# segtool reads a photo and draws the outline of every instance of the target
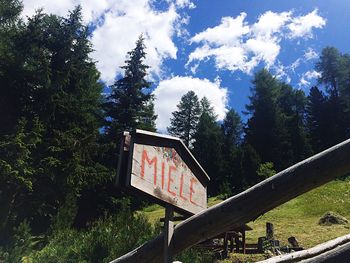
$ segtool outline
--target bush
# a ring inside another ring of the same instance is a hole
[[[177,260],[181,262],[188,263],[188,262],[195,263],[210,263],[214,262],[214,257],[213,253],[203,248],[198,248],[194,247],[186,250],[176,256],[174,260]]]
[[[1,248],[0,246],[0,263],[2,263],[23,262],[24,258],[30,253],[31,247],[31,231],[29,225],[26,221],[23,221],[18,227],[14,228],[13,233],[12,239],[11,240],[7,247]]]
[[[127,210],[116,215],[104,218],[98,221],[87,230],[78,231],[73,229],[63,229],[54,233],[48,245],[40,251],[36,252],[31,255],[33,262],[44,263],[60,263],[81,262],[79,263],[96,262],[108,262],[126,253],[150,239],[156,234],[155,230],[142,214],[133,214]]]
[[[271,177],[276,174],[275,170],[274,169],[274,164],[271,162],[261,163],[257,171],[257,175],[263,180],[267,179],[267,178]]]

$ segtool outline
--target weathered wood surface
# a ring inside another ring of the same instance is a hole
[[[173,207],[167,205],[165,213],[164,231],[165,235],[164,240],[164,250],[165,248],[164,255],[164,263],[171,263],[172,261],[172,240],[174,228],[174,219],[173,221],[174,216],[174,212]]]
[[[288,254],[275,257],[259,262],[260,263],[281,263],[304,262],[302,263],[311,262],[329,262],[321,260],[328,258],[329,260],[332,258],[339,260],[339,261],[331,261],[334,262],[350,262],[350,234],[321,244],[309,249]],[[348,260],[346,261],[340,261],[342,257]]]
[[[207,208],[207,192],[205,187],[182,159],[175,149],[171,148],[145,145],[134,143],[133,147],[132,166],[130,184],[133,187],[176,207],[189,212],[195,214]]]
[[[176,254],[185,249],[225,231],[227,231],[234,226],[238,226],[255,219],[270,210],[308,191],[324,184],[339,176],[343,175],[350,172],[350,140],[347,140],[284,170],[247,190],[189,218],[175,227],[173,238],[173,252]],[[163,253],[163,233],[161,235],[139,247],[125,255],[113,261],[113,263],[136,262],[161,262]]]
[[[349,263],[350,261],[350,243],[346,243],[346,244],[340,246],[317,256],[316,257],[301,261],[300,263]]]

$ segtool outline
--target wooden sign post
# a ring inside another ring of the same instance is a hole
[[[166,213],[164,225],[165,230],[164,234],[165,238],[164,243],[164,262],[171,262],[171,241],[174,223],[173,222],[174,211],[188,215],[192,215],[204,210],[207,208],[207,184],[210,180],[207,174],[196,160],[188,149],[179,138],[140,130],[130,133],[124,133],[124,138],[122,142],[117,175],[117,185],[127,189],[135,193],[162,205],[166,208]],[[123,176],[126,172],[126,178]]]
[[[172,261],[172,239],[174,228],[174,223],[173,219],[174,215],[174,211],[173,207],[169,206],[165,206],[165,212],[164,231],[164,263],[171,263]]]

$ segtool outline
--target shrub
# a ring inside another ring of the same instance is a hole
[[[107,217],[96,222],[87,230],[78,231],[73,229],[63,229],[54,233],[48,245],[41,250],[32,254],[33,262],[44,263],[77,262],[81,263],[94,262],[108,262],[126,253],[150,239],[155,235],[155,230],[147,220],[143,214],[133,214],[129,211],[125,211],[113,216]]]
[[[23,259],[30,253],[31,245],[31,231],[29,225],[26,221],[23,221],[18,227],[14,228],[13,233],[12,239],[11,240],[7,247],[1,248],[0,246],[0,263],[24,262],[23,261]]]

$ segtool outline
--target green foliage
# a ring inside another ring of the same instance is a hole
[[[212,196],[219,194],[220,186],[225,183],[225,179],[222,174],[222,135],[220,127],[217,122],[216,117],[213,109],[208,100],[204,97],[201,101],[201,113],[196,131],[192,138],[194,139],[193,146],[193,152],[196,158],[203,167],[211,179],[208,186],[208,194]]]
[[[2,124],[0,130],[1,141],[7,137],[8,142],[2,144],[1,166],[4,171],[1,175],[3,180],[6,176],[6,183],[0,185],[0,189],[7,197],[0,199],[8,206],[1,215],[6,217],[2,222],[0,231],[11,232],[11,228],[8,222],[15,224],[27,218],[34,232],[39,233],[46,232],[62,203],[66,203],[66,196],[71,195],[77,197],[85,188],[111,179],[111,175],[99,161],[103,149],[98,145],[101,109],[100,109],[102,85],[98,82],[99,74],[88,54],[92,51],[89,36],[88,28],[82,24],[81,8],[77,7],[67,18],[46,15],[39,11],[25,23],[13,20],[14,25],[6,25],[0,29],[7,37],[0,40],[0,57],[5,59],[0,64],[0,120]],[[18,123],[26,123],[22,130],[16,127]],[[31,144],[27,138],[31,137],[37,141]],[[9,183],[17,185],[9,188]]]
[[[250,104],[246,106],[250,117],[247,123],[246,132],[246,140],[257,152],[263,162],[273,162],[277,170],[281,170],[311,155],[311,148],[309,144],[305,127],[305,111],[306,97],[302,91],[293,89],[291,86],[277,80],[266,70],[262,70],[256,74],[253,82],[254,86],[252,90],[253,95],[250,98]]]
[[[178,255],[177,256],[176,255],[174,260],[178,260],[181,262],[201,263],[210,263],[214,262],[215,258],[212,252],[209,251],[201,248],[198,248],[194,247],[196,248],[191,248],[184,251]]]
[[[25,257],[30,253],[32,247],[31,236],[31,232],[29,224],[25,221],[24,221],[13,229],[13,234],[10,241],[8,242],[7,246],[5,246],[3,252],[0,246],[0,262],[6,263],[17,262],[23,262]]]
[[[306,108],[307,118],[306,116],[308,134],[310,138],[310,142],[313,150],[316,154],[327,147],[327,143],[324,139],[330,135],[327,135],[329,129],[327,121],[324,117],[326,113],[326,98],[322,91],[321,91],[316,87],[311,87]]]
[[[154,229],[142,214],[133,214],[127,211],[123,211],[113,216],[109,216],[99,220],[95,223],[87,230],[78,231],[70,228],[64,228],[54,233],[50,240],[49,244],[39,251],[31,254],[32,262],[73,262],[108,262],[126,253],[150,239],[156,234]]]
[[[230,109],[226,114],[225,118],[221,126],[222,134],[223,138],[222,153],[222,173],[225,178],[222,184],[222,191],[227,194],[237,193],[243,189],[244,180],[244,176],[241,169],[240,157],[243,128],[243,125],[239,114],[232,109]]]
[[[249,144],[244,144],[240,153],[239,160],[239,161],[241,165],[241,171],[244,176],[243,187],[243,188],[247,188],[261,181],[256,172],[260,166],[261,160],[258,154],[254,148]]]
[[[122,67],[125,71],[124,76],[115,82],[111,87],[111,92],[106,101],[105,106],[106,116],[109,117],[106,124],[106,134],[109,139],[114,141],[118,133],[125,131],[129,131],[137,128],[141,128],[146,130],[155,131],[155,120],[157,116],[154,113],[154,106],[153,102],[154,98],[150,91],[151,83],[146,80],[148,66],[143,63],[146,55],[143,35],[141,35],[137,41],[136,46],[132,51],[128,52],[128,58]]]
[[[143,36],[139,38],[134,49],[130,51],[123,67],[124,75],[113,84],[111,94],[104,100],[101,95],[103,87],[99,80],[99,73],[90,56],[92,50],[89,27],[83,25],[81,8],[77,7],[66,17],[45,14],[40,10],[26,21],[20,19],[22,4],[16,0],[0,0],[0,224],[0,262],[106,262],[125,253],[149,239],[159,232],[159,225],[153,228],[142,215],[125,212],[126,208],[136,206],[134,201],[114,189],[113,182],[117,157],[117,145],[115,138],[119,132],[138,128],[155,131],[154,99],[150,91],[151,83],[147,81],[148,66],[143,63],[146,55]],[[321,74],[319,80],[322,89],[313,86],[307,99],[303,92],[277,80],[266,70],[259,71],[254,76],[250,102],[247,106],[248,119],[243,138],[243,124],[238,114],[233,109],[229,110],[221,126],[208,99],[204,98],[199,102],[195,93],[191,91],[184,95],[173,113],[168,132],[184,140],[212,179],[209,186],[209,195],[220,194],[226,196],[240,191],[274,174],[274,169],[279,170],[307,157],[313,152],[318,152],[350,136],[350,56],[339,52],[336,48],[328,47],[323,50],[316,68]],[[325,200],[331,199],[331,205],[322,208],[339,212],[346,208],[349,212],[348,191],[349,187],[346,180],[338,189],[330,187],[327,195],[315,189],[314,194],[305,196],[295,212],[301,216],[318,214]],[[185,262],[210,262],[211,255],[203,254],[201,250],[191,249],[178,257]],[[343,190],[346,195],[340,197],[338,190]],[[110,216],[111,211],[117,211],[118,215]]]
[[[201,111],[200,104],[197,96],[192,90],[183,95],[178,105],[177,106],[178,110],[173,112],[172,113],[171,123],[169,127],[167,127],[168,132],[172,135],[176,136],[182,139],[187,147],[191,147],[194,140],[193,137],[196,131],[199,120],[199,118]]]
[[[26,218],[26,215],[21,211],[25,210],[27,205],[28,205],[27,200],[34,190],[33,186],[37,180],[35,175],[36,171],[33,163],[35,150],[41,142],[43,130],[42,124],[36,119],[33,127],[29,127],[28,123],[23,119],[21,119],[18,124],[14,134],[0,137],[0,186],[0,206],[1,210],[0,217],[0,234],[2,237],[0,243],[8,241],[12,228],[16,226]]]
[[[283,126],[279,108],[278,107],[278,101],[279,83],[265,68],[255,74],[254,80],[252,82],[255,86],[251,89],[252,95],[250,98],[250,104],[246,106],[249,114],[251,115],[247,123],[246,132],[246,141],[254,148],[261,158],[263,162],[273,161],[279,170],[282,166],[280,158],[282,142],[280,138],[284,137],[286,132]],[[283,142],[287,143],[289,142],[285,141]]]
[[[327,92],[326,109],[323,118],[327,124],[326,131],[327,133],[322,139],[325,143],[327,147],[335,144],[349,137],[350,135],[350,88],[349,84],[350,78],[350,58],[349,54],[341,54],[335,47],[327,47],[322,50],[319,62],[316,64],[316,68],[321,74],[319,78],[319,82],[324,85]]]
[[[272,162],[266,162],[268,163],[264,163],[260,164],[260,165],[257,171],[257,175],[263,180],[268,178],[276,174],[275,169],[274,171],[274,166]]]

